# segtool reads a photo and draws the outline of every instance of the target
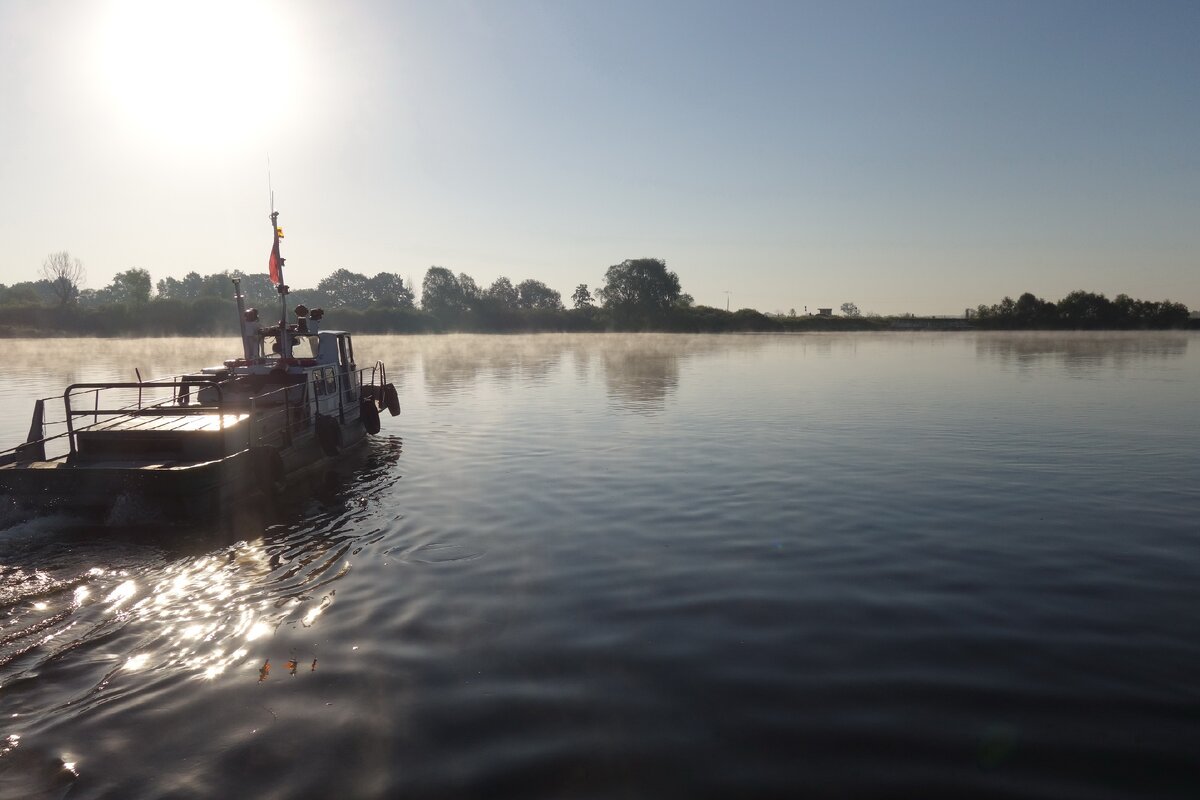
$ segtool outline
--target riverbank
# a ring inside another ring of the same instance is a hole
[[[1074,320],[1052,319],[1029,320],[1007,317],[941,317],[899,316],[769,315],[750,309],[731,311],[704,306],[676,307],[654,313],[622,313],[595,307],[549,310],[472,311],[439,315],[416,308],[375,307],[364,309],[334,308],[327,311],[325,326],[365,334],[608,332],[726,333],[901,331],[1034,330],[1133,330],[1200,329],[1200,319],[1144,320]],[[80,336],[99,337],[237,335],[236,318],[229,301],[216,300],[191,303],[156,299],[143,304],[110,306],[96,308],[28,306],[0,307],[0,338],[39,336]]]

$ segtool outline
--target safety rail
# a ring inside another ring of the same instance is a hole
[[[375,364],[371,369],[371,382],[370,386],[374,387],[377,374],[379,378],[379,386],[386,385],[387,381],[386,372],[386,368],[384,364],[381,360],[377,360]],[[362,383],[362,377],[367,368],[359,369],[360,379],[360,387]]]
[[[50,459],[46,457],[45,445],[67,438],[69,442],[69,451],[73,452],[76,433],[93,428],[100,424],[98,419],[91,425],[77,426],[72,423],[72,416],[97,415],[104,412],[98,408],[99,392],[106,388],[119,385],[110,383],[76,384],[69,386],[62,396],[57,395],[35,400],[33,420],[26,441],[15,446],[0,450],[0,465],[18,460],[31,453],[36,455],[36,460],[58,460],[67,454],[60,454]],[[95,394],[93,409],[85,412],[67,413],[62,420],[46,420],[44,410],[48,401],[63,400],[65,410],[70,408],[70,398],[73,394],[79,396]],[[132,414],[140,407],[146,407],[140,392],[138,401],[110,411],[114,415]],[[171,383],[168,379],[157,379],[153,381],[142,381],[130,383],[130,387],[144,387],[150,384]],[[46,436],[46,428],[65,426],[63,433]],[[170,397],[160,402],[171,402]],[[73,391],[81,388],[86,390],[79,392]]]
[[[307,429],[313,423],[309,407],[309,387],[307,382],[286,386],[250,396],[248,402],[250,426],[251,432],[248,437],[251,445],[267,443],[268,438],[280,435],[282,446],[291,446],[295,431]],[[271,403],[266,410],[260,407],[262,401],[282,393],[283,403]],[[301,398],[295,402],[290,402],[288,392],[293,389],[301,389]]]
[[[178,391],[159,401],[146,405],[143,400],[143,391],[147,389],[168,388],[178,389],[185,386],[196,386],[196,382],[173,381],[82,383],[69,385],[63,395],[69,452],[73,454],[77,452],[76,433],[99,425],[99,415],[119,419],[123,417],[132,418],[151,414],[161,416],[202,414],[221,410],[223,406],[220,381],[213,380],[201,382],[216,389],[218,402],[214,405],[178,405]],[[137,389],[139,393],[136,406],[132,405],[111,409],[99,409],[99,397],[103,390]],[[93,393],[95,401],[93,408],[86,410],[74,410],[71,403],[72,397],[79,389],[81,394]],[[76,430],[72,419],[77,416],[93,416],[93,424]],[[219,425],[223,427],[224,415],[219,415]]]
[[[386,367],[382,361],[377,360],[374,366],[358,369],[359,396],[367,398],[378,403],[383,403],[383,387],[387,384]],[[370,383],[366,384],[364,378],[368,368],[371,373]],[[378,377],[378,384],[375,382]]]
[[[228,377],[189,375],[144,381],[78,383],[68,386],[63,395],[35,400],[35,413],[27,441],[0,451],[0,464],[23,460],[55,460],[78,452],[77,434],[141,417],[168,416],[216,415],[218,431],[227,428],[226,417],[231,413],[246,413],[248,445],[271,443],[289,447],[296,432],[305,430],[315,424],[315,409],[312,403],[310,380],[288,384],[231,400],[226,390],[244,376]],[[387,379],[382,361],[372,366],[336,374],[337,414],[343,424],[346,420],[347,397],[381,400],[375,393]],[[127,403],[101,407],[101,393],[137,390],[137,399]],[[63,420],[46,420],[44,412],[47,401],[62,400],[64,412]],[[66,439],[67,453],[47,459],[45,445]],[[171,389],[170,395],[146,397],[146,393],[161,389]],[[64,425],[65,431],[46,436],[47,429]],[[207,402],[200,402],[200,392],[216,392]],[[78,419],[93,417],[89,424],[78,425]],[[368,369],[371,373],[369,386],[365,383]],[[297,391],[300,396],[291,400],[291,391]],[[90,394],[90,407],[84,403]]]

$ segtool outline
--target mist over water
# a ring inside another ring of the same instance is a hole
[[[0,523],[0,797],[724,797],[784,796],[1193,797],[1200,793],[1200,647],[1194,629],[1200,601],[1200,342],[1194,334],[869,334],[777,336],[512,336],[354,337],[360,365],[382,359],[405,407],[363,451],[341,465],[322,490],[294,497],[287,516],[230,530],[167,529],[126,507],[116,529],[101,531],[60,515],[33,520],[5,505]],[[75,381],[164,376],[222,362],[236,340],[13,341],[14,371],[0,388],[2,444],[23,440],[33,403]]]

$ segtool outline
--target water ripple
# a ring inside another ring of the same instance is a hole
[[[533,797],[1142,797],[1196,797],[1200,651],[1192,626],[1197,601],[1200,438],[1193,405],[1200,383],[1194,336],[961,336],[602,337],[367,337],[355,349],[383,356],[403,390],[402,438],[377,437],[360,460],[295,497],[285,519],[226,537],[147,526],[101,535],[64,518],[0,521],[0,796]],[[124,359],[192,367],[203,341],[128,344]],[[31,369],[20,391],[41,385]]]

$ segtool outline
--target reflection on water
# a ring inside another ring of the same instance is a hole
[[[309,627],[332,602],[333,590],[322,591],[350,570],[345,554],[377,539],[378,532],[364,533],[347,528],[376,494],[395,483],[399,441],[391,439],[371,443],[372,453],[354,462],[354,488],[334,485],[324,504],[308,504],[298,521],[261,530],[253,543],[245,541],[194,556],[177,552],[204,548],[217,532],[185,529],[139,532],[139,538],[155,538],[156,545],[104,542],[111,532],[87,527],[63,528],[64,519],[51,517],[11,526],[0,541],[0,605],[8,609],[8,620],[0,641],[0,687],[19,681],[61,653],[43,648],[49,641],[68,639],[74,648],[109,630],[114,624],[142,626],[146,630],[137,651],[126,654],[96,688],[103,688],[116,673],[172,668],[212,677],[248,655],[243,646],[290,622]],[[89,558],[119,567],[87,566]],[[42,650],[32,662],[21,660],[35,649]]]
[[[609,395],[616,407],[635,412],[648,412],[662,409],[665,401],[678,385],[681,360],[688,358],[688,354],[668,346],[641,347],[631,346],[606,349],[602,355],[606,387]]]
[[[353,557],[382,537],[381,529],[363,525],[375,517],[377,496],[400,480],[396,468],[402,447],[397,437],[381,437],[305,488],[303,497],[292,496],[295,520],[240,532],[254,538],[220,546],[229,531],[192,528],[97,529],[60,516],[10,522],[0,536],[0,606],[6,621],[0,632],[0,695],[6,699],[7,724],[20,731],[35,731],[44,724],[90,715],[102,706],[110,710],[197,680],[211,683],[231,669],[273,659],[294,677],[299,658],[316,670],[316,649],[281,651],[276,643],[282,629],[310,629],[335,602],[337,584],[351,572]],[[61,769],[48,769],[43,758],[27,762],[10,758],[0,765],[0,796],[33,796],[65,781],[61,771],[78,778],[75,762],[62,761]],[[28,733],[9,733],[0,756],[12,755],[29,737]],[[57,682],[47,685],[42,675],[59,672]]]
[[[404,363],[420,354],[419,367],[422,373],[426,389],[432,396],[449,398],[462,389],[473,386],[482,378],[500,385],[520,384],[537,385],[560,368],[565,347],[531,347],[523,343],[528,337],[446,335],[435,337],[414,337],[393,343],[393,348],[379,348],[391,362]]]
[[[365,337],[360,349],[370,348],[389,364],[389,370],[420,371],[428,394],[449,400],[483,382],[493,386],[536,387],[554,379],[570,364],[575,378],[582,383],[590,380],[595,365],[599,364],[613,407],[634,412],[658,411],[677,386],[681,365],[689,359],[719,351],[728,355],[748,354],[769,345],[770,336],[702,336],[651,334],[625,335],[567,334],[559,335],[511,336],[458,335],[398,337]],[[803,346],[813,346],[828,354],[834,345],[829,337],[813,337]]]
[[[1176,332],[1156,333],[1124,333],[1120,332],[1074,333],[1031,332],[978,335],[975,339],[977,353],[1020,365],[1036,363],[1045,359],[1053,359],[1071,368],[1084,368],[1097,365],[1111,365],[1120,368],[1137,361],[1177,359],[1186,355],[1190,338],[1188,334]]]

